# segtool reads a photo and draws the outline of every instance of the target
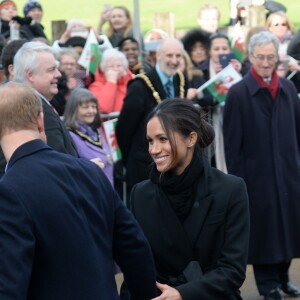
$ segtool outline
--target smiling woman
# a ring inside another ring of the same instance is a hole
[[[101,119],[99,113],[97,99],[91,92],[84,88],[75,88],[71,94],[67,102],[64,115],[64,121],[69,130],[77,150],[79,156],[90,160],[95,159],[99,159],[102,163],[103,171],[113,185],[113,165],[111,153],[104,137],[104,133],[101,127]]]
[[[132,189],[129,206],[143,230],[151,246],[155,261],[157,276],[157,287],[162,294],[154,300],[211,299],[240,299],[239,290],[245,278],[249,231],[248,202],[246,188],[242,179],[225,174],[211,167],[205,155],[205,149],[212,141],[214,137],[214,131],[200,111],[190,101],[174,99],[163,100],[150,114],[146,128],[150,154],[154,162],[150,174],[150,179],[137,184]],[[123,294],[126,287],[122,287],[121,299],[127,299]]]

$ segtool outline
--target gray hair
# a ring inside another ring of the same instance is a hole
[[[58,60],[61,61],[62,56],[66,55],[69,56],[73,57],[76,61],[77,62],[79,58],[79,56],[77,52],[74,48],[61,48],[59,52],[55,55]]]
[[[102,72],[104,72],[107,62],[109,59],[114,58],[121,59],[122,62],[124,66],[124,70],[126,70],[128,67],[128,61],[125,55],[125,54],[120,51],[116,49],[108,49],[103,52],[103,54],[102,59],[100,64],[100,68]]]
[[[79,128],[77,117],[78,107],[82,104],[88,102],[92,102],[96,104],[98,113],[94,121],[90,126],[94,129],[100,128],[101,124],[101,120],[98,107],[98,103],[97,99],[88,89],[84,88],[75,88],[72,92],[68,98],[65,109],[63,119],[66,126],[67,127],[72,130],[78,130]]]
[[[14,81],[23,83],[27,82],[26,71],[30,71],[34,73],[37,70],[41,67],[38,63],[38,54],[42,52],[46,52],[50,53],[54,55],[54,52],[51,47],[41,42],[27,42],[18,50],[14,58],[13,64],[14,68]]]
[[[248,49],[248,53],[251,55],[255,54],[254,53],[254,47],[257,46],[263,46],[272,43],[274,46],[276,50],[276,53],[278,53],[279,47],[279,41],[277,37],[272,33],[268,31],[262,31],[253,35],[250,39]]]

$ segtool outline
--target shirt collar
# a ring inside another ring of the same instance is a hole
[[[169,76],[169,77],[164,74],[160,69],[157,63],[155,66],[156,72],[157,72],[159,77],[161,81],[163,86],[165,86],[167,83],[170,78],[173,83],[173,77],[175,76]]]

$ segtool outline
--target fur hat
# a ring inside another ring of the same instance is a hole
[[[14,5],[12,6],[17,7],[15,2],[10,0],[4,0],[0,2],[0,10],[2,10],[2,8],[8,5]]]
[[[34,0],[28,0],[25,4],[23,8],[24,16],[28,16],[26,15],[28,14],[30,10],[37,8],[41,10],[42,11],[43,11],[42,7],[40,3]]]
[[[182,38],[182,42],[186,51],[190,55],[192,47],[198,42],[200,42],[208,52],[210,42],[209,41],[209,33],[201,29],[193,29],[186,33],[186,35]]]
[[[86,39],[82,37],[78,36],[72,36],[74,37],[70,37],[63,46],[64,47],[75,47],[77,46],[84,47],[85,43],[86,43]]]

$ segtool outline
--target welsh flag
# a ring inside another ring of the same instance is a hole
[[[115,162],[121,159],[121,152],[117,142],[115,131],[116,125],[118,120],[119,119],[116,118],[103,122],[103,126],[106,137],[107,142],[110,148],[112,154],[112,158],[114,162]]]
[[[208,90],[215,99],[220,103],[222,103],[226,101],[227,93],[230,87],[242,79],[241,75],[229,64],[229,65],[216,75],[197,89],[199,92],[205,90],[203,89],[208,89]]]
[[[101,59],[101,53],[99,49],[99,46],[98,41],[95,34],[93,30],[90,30],[87,40],[84,47],[81,55],[78,61],[78,64],[84,67],[87,71],[87,73],[90,72],[94,73],[97,67],[97,61],[99,65],[99,63]]]
[[[102,54],[100,51],[98,44],[91,44],[91,52],[89,64],[88,69],[87,69],[89,73],[95,74],[100,62],[102,58]]]
[[[238,60],[241,62],[244,58],[246,55],[245,46],[244,44],[245,40],[245,36],[243,31],[239,22],[234,26],[234,27],[231,34],[230,41],[232,51],[237,59]]]

